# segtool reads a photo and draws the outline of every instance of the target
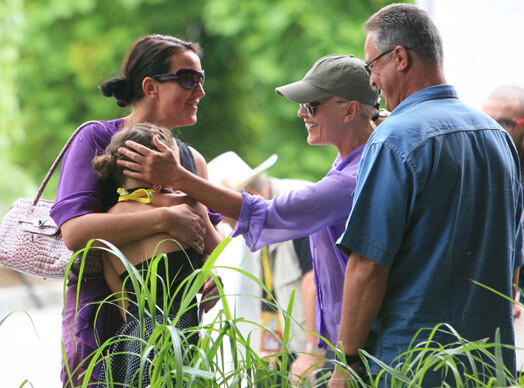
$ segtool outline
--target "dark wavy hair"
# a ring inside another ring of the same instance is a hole
[[[111,78],[100,85],[99,88],[105,97],[114,97],[120,107],[125,107],[138,101],[144,96],[144,92],[142,88],[142,82],[146,77],[161,74],[168,73],[172,65],[170,59],[173,54],[186,51],[191,51],[198,55],[201,55],[201,50],[198,44],[184,41],[175,37],[162,35],[149,35],[135,41],[132,45],[122,67],[123,76]]]

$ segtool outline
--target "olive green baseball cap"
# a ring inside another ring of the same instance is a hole
[[[347,100],[356,100],[361,103],[369,105],[374,105],[378,102],[379,89],[370,85],[369,75],[365,68],[365,62],[351,55],[327,55],[317,60],[313,66],[307,73],[302,80],[276,88],[276,92],[291,101],[298,103],[309,103],[327,98],[333,95],[338,96]]]

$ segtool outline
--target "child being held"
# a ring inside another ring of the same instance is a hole
[[[125,168],[117,164],[117,160],[124,157],[117,152],[120,147],[124,147],[128,139],[153,149],[157,149],[152,142],[155,135],[180,157],[177,144],[169,130],[147,123],[139,123],[123,130],[114,135],[106,149],[106,154],[95,157],[92,163],[95,172],[104,180],[113,180],[119,187],[119,202],[107,211],[111,213],[126,213],[139,212],[150,208],[183,205],[190,206],[203,217],[206,226],[204,254],[210,254],[220,241],[221,237],[210,222],[206,208],[186,195],[169,188],[162,188],[158,191],[149,183],[126,176],[123,172]],[[150,280],[147,286],[156,281],[156,311],[149,312],[159,322],[169,322],[177,315],[184,290],[175,292],[181,283],[197,269],[201,267],[205,257],[183,243],[174,240],[173,236],[165,231],[117,247],[131,264],[137,269],[144,279],[155,256],[163,255],[150,276]],[[125,322],[117,334],[118,338],[137,338],[137,341],[117,341],[110,346],[112,382],[130,385],[137,382],[140,357],[143,347],[141,339],[147,341],[155,325],[150,316],[146,316],[144,320],[146,338],[143,338],[141,325],[138,319],[137,297],[131,280],[124,264],[119,258],[107,252],[103,252],[104,276],[116,299],[122,301],[122,312]],[[175,325],[180,330],[195,327],[199,325],[197,302],[196,297]],[[206,280],[202,300],[217,295],[216,286],[211,277]],[[104,387],[107,374],[105,364],[101,373],[99,387]],[[216,303],[217,299],[213,298],[202,305],[206,312]],[[187,338],[188,343],[196,344],[198,339],[196,334]],[[148,373],[144,373],[143,378],[143,387],[148,385]]]

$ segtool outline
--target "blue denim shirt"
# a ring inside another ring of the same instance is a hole
[[[496,328],[500,328],[503,343],[514,344],[512,304],[494,293],[473,283],[473,279],[511,297],[513,271],[522,264],[520,218],[522,206],[519,159],[510,136],[489,117],[459,101],[453,86],[439,85],[421,90],[404,100],[370,137],[363,154],[359,168],[353,206],[345,232],[338,242],[341,251],[354,251],[389,268],[390,272],[383,304],[369,334],[366,349],[388,364],[409,347],[410,342],[420,328],[432,328],[440,322],[450,323],[465,339],[476,340],[489,337],[493,341]],[[515,372],[515,353],[507,350],[504,360],[510,371]],[[454,340],[449,336],[438,335],[434,338],[443,344]],[[372,369],[376,373],[379,368],[373,364]]]

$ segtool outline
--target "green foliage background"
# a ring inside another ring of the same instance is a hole
[[[301,79],[318,57],[334,53],[353,54],[363,58],[364,33],[361,25],[371,14],[392,1],[376,0],[108,0],[3,0],[0,4],[0,143],[3,157],[0,164],[1,212],[17,196],[33,192],[67,138],[81,122],[92,119],[110,119],[128,115],[128,111],[117,106],[114,100],[103,97],[96,87],[104,80],[120,73],[120,66],[131,43],[137,38],[150,33],[170,34],[200,43],[204,51],[203,66],[206,71],[206,96],[199,105],[199,119],[197,125],[180,129],[179,137],[197,149],[209,160],[226,150],[233,150],[254,167],[274,152],[279,155],[279,161],[269,172],[276,176],[318,180],[330,167],[336,152],[333,147],[312,147],[307,144],[303,122],[295,116],[298,106],[277,95],[273,88]],[[44,196],[53,198],[57,175]]]

